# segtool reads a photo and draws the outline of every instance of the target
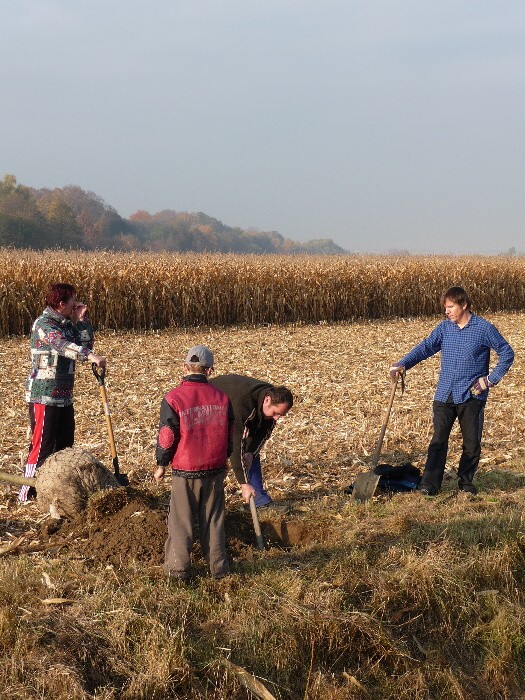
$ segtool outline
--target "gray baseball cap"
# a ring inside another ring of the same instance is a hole
[[[203,365],[207,368],[212,368],[214,364],[213,354],[209,348],[203,345],[198,345],[193,347],[189,350],[185,360],[185,364],[199,363]]]

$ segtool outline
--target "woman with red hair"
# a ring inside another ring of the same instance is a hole
[[[64,448],[73,446],[75,425],[73,403],[75,360],[88,361],[102,367],[106,366],[106,358],[93,353],[94,332],[86,314],[88,306],[76,300],[76,290],[71,284],[50,284],[45,298],[46,308],[40,317],[33,324],[31,336],[31,371],[26,382],[26,399],[28,403],[32,437],[24,475],[33,478],[37,469],[49,455]],[[22,486],[18,499],[23,503],[37,494],[34,487]]]

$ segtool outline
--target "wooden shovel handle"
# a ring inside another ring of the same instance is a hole
[[[104,413],[109,440],[113,467],[115,476],[119,478],[120,474],[119,467],[119,463],[111,418],[111,414],[107,398],[107,394],[105,385],[106,367],[97,367],[96,363],[92,363],[92,371],[98,382]]]
[[[257,546],[259,550],[265,550],[264,540],[263,538],[254,498],[252,494],[250,497],[249,504],[256,537]]]
[[[9,483],[20,485],[24,485],[35,486],[37,480],[33,477],[26,477],[19,475],[15,475],[0,471],[0,481],[5,481]]]
[[[117,454],[115,441],[111,418],[111,414],[107,398],[107,394],[106,389],[104,384],[101,384],[99,387],[104,413],[110,445],[111,453],[112,458],[116,458]]]
[[[396,391],[399,378],[399,374],[397,374],[393,382],[392,388],[387,409],[378,440],[371,461],[371,470],[375,469],[379,461],[383,441],[390,416]]]

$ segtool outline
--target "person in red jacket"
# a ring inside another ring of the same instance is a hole
[[[213,367],[213,354],[206,346],[198,345],[189,350],[183,366],[185,374],[180,385],[166,394],[161,403],[159,428],[156,450],[157,469],[153,475],[158,484],[163,479],[167,465],[172,465],[172,484],[168,518],[168,534],[165,546],[165,570],[171,578],[187,581],[190,575],[190,553],[193,541],[193,523],[198,519],[201,548],[214,578],[222,578],[231,572],[226,552],[224,525],[225,506],[224,483],[228,458],[232,450],[233,422],[233,410],[227,394],[207,382]],[[249,499],[250,493],[243,496]]]

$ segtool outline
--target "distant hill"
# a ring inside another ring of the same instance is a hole
[[[221,221],[201,212],[195,213],[167,210],[152,214],[141,209],[127,219],[122,217],[98,195],[75,186],[51,189],[36,189],[18,184],[15,175],[6,175],[0,183],[0,246],[40,249],[61,247],[86,250],[103,249],[130,251],[211,252],[265,254],[269,253],[288,254],[347,254],[345,250],[329,239],[319,239],[301,243],[285,238],[276,231],[245,230],[225,225]]]
[[[348,252],[339,246],[331,239],[312,239],[302,244],[303,252],[313,254],[333,255],[342,254],[347,254]]]

